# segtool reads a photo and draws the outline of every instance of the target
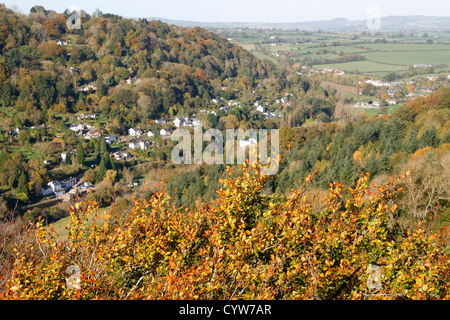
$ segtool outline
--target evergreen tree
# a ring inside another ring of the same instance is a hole
[[[23,193],[27,195],[28,197],[28,182],[27,177],[25,173],[26,172],[22,172],[19,178],[17,190],[19,193]]]
[[[99,141],[96,139],[92,139],[92,141],[94,145],[95,150],[94,152],[94,156],[97,161],[100,161],[101,151],[101,149]]]
[[[112,170],[117,170],[116,165],[114,159],[110,156],[108,154],[108,168]]]
[[[72,156],[69,152],[66,157],[65,162],[67,165],[71,165],[72,163]]]
[[[427,146],[436,147],[439,145],[440,139],[439,140],[437,129],[434,127],[430,127],[424,131],[419,140],[419,145],[422,149],[423,148]]]
[[[78,143],[76,148],[77,154],[77,155],[76,159],[79,164],[83,165],[85,160],[85,158],[84,149],[81,143]]]
[[[417,137],[417,129],[414,128],[410,130],[405,141],[404,146],[404,150],[409,153],[411,154],[415,152],[418,148],[419,147],[419,143]]]
[[[107,146],[105,138],[102,137],[100,141],[100,153],[103,154],[107,152]]]
[[[364,165],[365,169],[365,171],[369,172],[372,176],[377,174],[379,170],[379,163],[376,156],[376,155],[371,154],[373,155],[369,156]]]
[[[386,155],[383,155],[380,159],[379,164],[378,162],[378,167],[379,171],[386,172],[390,172],[392,169],[390,161],[390,157]]]
[[[100,164],[97,170],[96,181],[97,183],[102,181],[105,178],[107,169],[106,164],[105,158],[103,156],[100,162]]]

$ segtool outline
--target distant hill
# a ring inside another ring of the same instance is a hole
[[[324,20],[300,22],[273,23],[255,22],[202,22],[164,19],[160,18],[149,18],[151,19],[160,20],[167,23],[185,27],[190,27],[199,26],[205,28],[242,28],[279,29],[290,30],[295,29],[311,31],[315,31],[319,30],[326,31],[341,32],[364,31],[368,29],[366,20],[350,20],[343,18],[338,18],[330,20]],[[381,31],[450,31],[450,17],[416,16],[388,16],[381,18]]]

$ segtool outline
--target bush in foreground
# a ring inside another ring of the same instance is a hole
[[[260,166],[246,165],[237,177],[229,167],[221,183],[218,200],[210,203],[197,203],[194,209],[176,208],[173,200],[165,191],[163,185],[148,201],[136,198],[131,211],[113,216],[108,213],[94,214],[94,223],[87,224],[87,218],[97,210],[96,203],[84,202],[72,207],[68,239],[57,241],[56,234],[39,222],[26,232],[32,241],[16,250],[12,274],[1,297],[8,299],[448,299],[449,259],[445,252],[448,231],[444,228],[438,233],[430,233],[422,223],[413,230],[403,230],[397,222],[397,206],[394,199],[402,191],[398,179],[369,190],[367,175],[361,175],[354,188],[346,188],[340,183],[331,184],[327,195],[320,199],[306,196],[306,187],[292,191],[288,197],[265,196],[260,193],[268,178],[260,173]],[[368,272],[369,264],[382,268],[378,288],[368,289],[367,284],[374,276]],[[67,284],[68,270],[80,270],[80,289],[71,289]],[[316,210],[318,201],[321,205],[320,210]]]

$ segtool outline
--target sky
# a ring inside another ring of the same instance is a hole
[[[336,18],[345,18],[353,20],[365,20],[375,13],[368,8],[376,6],[380,16],[426,15],[431,16],[450,16],[450,1],[446,0],[316,0],[121,0],[40,0],[0,0],[9,8],[15,6],[23,13],[29,13],[30,8],[37,4],[58,12],[62,12],[68,8],[80,8],[91,15],[97,7],[104,13],[112,13],[131,18],[146,18],[153,17],[167,19],[184,20],[202,22],[297,22],[319,20],[328,20]]]

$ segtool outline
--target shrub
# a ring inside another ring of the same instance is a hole
[[[327,194],[319,199],[307,192],[309,185],[293,191],[288,197],[264,196],[261,192],[269,177],[261,175],[259,166],[245,165],[239,175],[228,167],[226,175],[221,178],[218,199],[210,203],[197,203],[195,209],[177,208],[163,186],[147,200],[135,198],[131,210],[125,214],[121,212],[114,216],[109,213],[95,214],[93,223],[86,224],[89,215],[97,209],[96,203],[88,202],[77,203],[71,210],[71,219],[67,241],[56,240],[55,234],[40,222],[28,230],[29,237],[36,240],[16,253],[12,274],[1,297],[7,299],[281,299],[448,299],[449,260],[445,252],[447,230],[431,234],[422,223],[411,230],[402,230],[397,222],[397,205],[393,202],[400,192],[399,179],[392,180],[370,191],[368,187],[368,175],[361,175],[355,187],[346,189],[341,183],[330,184]],[[367,289],[369,264],[381,267],[380,289]],[[80,289],[71,289],[66,285],[67,269],[80,269]],[[314,177],[308,176],[306,180],[309,184]]]

